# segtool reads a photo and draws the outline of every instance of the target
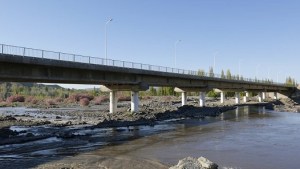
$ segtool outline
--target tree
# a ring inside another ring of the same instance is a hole
[[[157,91],[156,90],[152,85],[149,90],[151,96],[156,96],[157,95]]]
[[[221,72],[221,78],[226,78],[223,70]]]
[[[209,77],[214,77],[214,72],[213,67],[210,67],[209,70]]]
[[[226,73],[226,78],[228,79],[232,79],[232,76],[230,70],[228,69]]]
[[[205,76],[205,71],[201,69],[198,70],[198,75],[201,76]]]
[[[19,86],[15,83],[14,82],[11,86],[12,94],[14,95],[18,95],[19,93]]]
[[[167,87],[165,88],[166,90],[166,95],[174,95],[174,87]]]

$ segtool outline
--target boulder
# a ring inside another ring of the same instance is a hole
[[[199,159],[191,157],[187,157],[179,161],[179,163],[175,166],[169,168],[172,169],[218,169],[218,165],[214,163],[203,157],[197,158]]]

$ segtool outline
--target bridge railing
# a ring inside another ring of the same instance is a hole
[[[227,79],[234,80],[253,82],[262,83],[272,84],[285,85],[282,83],[276,83],[272,81],[268,80],[261,80],[248,78],[244,78],[240,76],[235,76],[227,77],[223,75],[212,73],[193,71],[195,70],[187,70],[175,68],[159,66],[155,65],[146,64],[124,61],[108,59],[94,57],[58,52],[30,48],[14,46],[10,45],[0,44],[0,52],[3,54],[16,55],[26,57],[31,57],[58,60],[75,62],[92,64],[99,65],[113,66],[117,67],[138,69],[154,71],[181,74],[208,77]]]

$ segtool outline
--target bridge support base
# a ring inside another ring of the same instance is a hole
[[[235,102],[236,104],[240,104],[240,92],[235,92]]]
[[[117,109],[117,104],[116,91],[111,91],[110,94],[110,113],[115,113]]]
[[[135,91],[131,91],[131,112],[139,112],[139,102],[138,93],[140,92]]]
[[[182,92],[182,106],[186,105],[187,103],[187,92]]]
[[[223,105],[225,101],[225,92],[222,91],[220,94],[220,101]]]
[[[245,95],[243,99],[245,104],[246,103],[249,101],[249,93],[247,92],[245,92]]]
[[[206,92],[200,92],[199,95],[199,106],[201,107],[205,107],[205,98]]]

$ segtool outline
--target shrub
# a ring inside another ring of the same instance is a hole
[[[24,96],[14,95],[9,97],[8,97],[6,101],[10,103],[17,102],[24,102],[25,101],[25,97]]]
[[[95,98],[91,95],[87,94],[73,94],[69,96],[69,99],[74,102],[77,102],[84,98],[86,98],[90,101],[94,99]]]
[[[58,104],[54,101],[56,100],[50,99],[48,99],[47,98],[46,103],[48,106],[52,106]]]
[[[27,103],[31,103],[31,101],[35,98],[32,96],[30,96],[26,98],[25,101]]]
[[[109,101],[109,98],[106,96],[98,96],[100,97],[96,97],[95,100],[95,105],[99,105],[103,102]]]
[[[56,98],[54,99],[56,103],[63,102],[63,99],[61,98]]]
[[[30,96],[26,98],[25,101],[26,103],[37,104],[38,102],[38,101],[35,97],[31,96]]]
[[[90,102],[88,98],[83,98],[81,99],[80,100],[80,105],[83,106],[88,106]]]

